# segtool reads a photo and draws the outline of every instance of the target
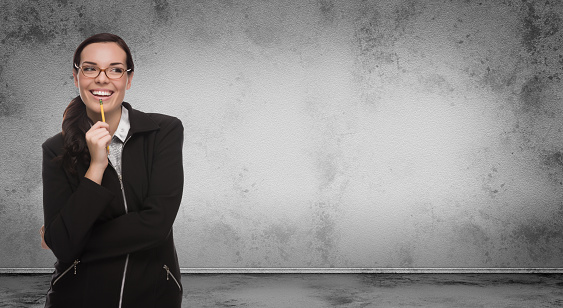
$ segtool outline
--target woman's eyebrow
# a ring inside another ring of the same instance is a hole
[[[109,66],[118,65],[124,65],[123,63],[119,62],[114,62],[109,64],[111,65]],[[97,65],[97,63],[88,61],[84,61],[83,64],[88,64]]]

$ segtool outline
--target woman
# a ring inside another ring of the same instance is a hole
[[[92,36],[80,44],[74,54],[73,70],[74,82],[81,94],[71,101],[63,115],[62,132],[48,139],[43,145],[43,168],[44,242],[53,252],[57,260],[47,296],[46,307],[180,307],[182,295],[179,267],[173,239],[172,227],[181,201],[183,186],[182,151],[183,137],[183,125],[178,119],[164,115],[139,112],[123,101],[125,91],[130,88],[134,70],[133,60],[129,48],[121,38],[113,34],[103,33]],[[101,99],[106,122],[102,122]]]

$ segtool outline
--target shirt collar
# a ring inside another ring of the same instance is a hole
[[[122,107],[122,111],[120,121],[116,130],[113,134],[123,142],[125,142],[126,139],[130,129],[130,126],[129,113],[128,109],[123,106]]]

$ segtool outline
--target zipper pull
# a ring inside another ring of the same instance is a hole
[[[74,275],[78,274],[77,273],[77,264],[81,262],[79,260],[75,260],[73,265],[74,267]]]
[[[163,267],[166,271],[167,273],[166,280],[169,280],[169,276],[170,272],[168,267],[169,266],[165,265]]]

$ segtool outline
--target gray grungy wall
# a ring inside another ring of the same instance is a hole
[[[306,1],[196,1],[160,0],[95,2],[79,0],[22,1],[10,0],[0,3],[0,135],[0,267],[52,267],[54,255],[40,248],[38,229],[42,224],[41,142],[59,131],[63,109],[77,93],[71,74],[72,53],[81,40],[97,32],[111,32],[122,36],[133,50],[137,73],[125,99],[139,110],[177,115],[185,125],[184,165],[186,178],[183,202],[174,227],[181,267],[563,267],[563,75],[563,5],[558,1],[507,0],[503,1],[359,1],[314,0]]]

